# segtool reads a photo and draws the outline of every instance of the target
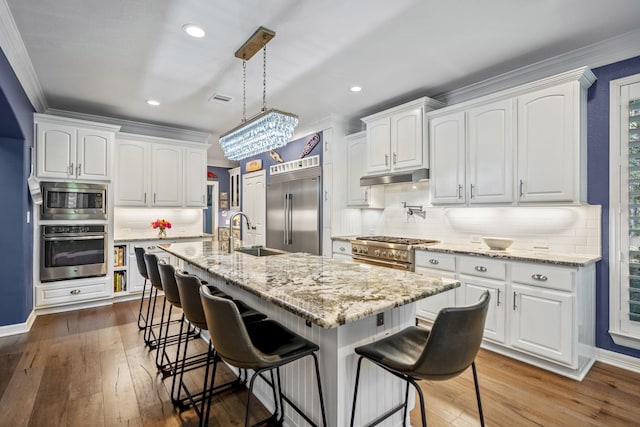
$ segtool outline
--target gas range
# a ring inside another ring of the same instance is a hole
[[[352,256],[353,260],[364,263],[379,265],[410,271],[414,271],[414,252],[413,250],[416,245],[435,244],[440,242],[436,240],[407,238],[388,236],[368,236],[364,237],[359,237],[351,241],[352,249]]]

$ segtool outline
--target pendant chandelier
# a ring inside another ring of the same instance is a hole
[[[261,26],[244,44],[234,55],[243,60],[243,117],[240,125],[227,132],[220,137],[220,143],[226,157],[231,160],[240,160],[271,150],[282,147],[289,141],[298,122],[298,117],[293,114],[274,109],[267,109],[266,102],[266,45],[276,34],[272,31]],[[263,49],[263,99],[261,112],[250,119],[246,120],[246,63],[259,49]]]

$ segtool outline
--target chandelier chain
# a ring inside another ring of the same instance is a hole
[[[246,122],[246,67],[247,63],[246,59],[243,58],[242,67],[243,65],[243,111],[242,122]]]
[[[262,111],[266,111],[267,107],[266,106],[266,84],[267,86],[266,77],[267,57],[266,40],[266,36],[263,36],[263,96]]]

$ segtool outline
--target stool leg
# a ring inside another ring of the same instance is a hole
[[[153,348],[155,347],[152,342],[151,338],[153,331],[152,332],[153,324],[153,319],[155,315],[156,302],[158,290],[152,286],[151,292],[154,297],[150,298],[149,305],[152,306],[150,315],[147,319],[147,326],[145,330],[145,342],[149,347]]]
[[[183,313],[179,336],[179,343],[177,347],[176,354],[176,371],[174,375],[172,380],[171,397],[174,407],[177,407],[180,401],[179,397],[181,388],[180,384],[177,380],[181,381],[185,369],[184,364],[185,363],[188,340],[185,341],[184,345],[183,356],[180,360],[180,342],[182,341],[182,337],[184,328],[184,315]],[[177,391],[176,390],[176,384],[178,384]]]
[[[357,394],[359,378],[361,366],[361,361],[362,363],[363,356],[360,356],[358,360],[356,373],[355,386],[353,400],[351,419],[350,423],[350,427],[354,426],[355,413],[356,407]]]
[[[138,328],[141,330],[146,328],[147,319],[145,316],[143,319],[143,303],[145,298],[147,281],[145,278],[143,285],[143,288],[140,303],[138,321]],[[142,325],[141,322],[142,320],[144,320]],[[148,309],[147,311],[147,317],[148,315]]]
[[[406,426],[406,421],[408,406],[409,384],[410,385],[408,380],[406,383],[405,400],[403,414],[403,426]]]
[[[219,357],[213,348],[213,366],[211,384],[207,401],[206,418],[208,421],[210,414],[210,410],[213,398],[216,374],[217,370],[217,365]]]
[[[156,349],[156,365],[158,369],[163,370],[163,362],[165,359],[166,351],[166,347],[169,336],[169,330],[171,319],[173,305],[169,303],[168,317],[165,326],[165,331],[163,336],[162,329],[162,322],[164,322],[164,315],[165,307],[167,303],[165,298],[163,305],[162,316],[159,341],[162,341],[162,346],[158,345]],[[171,361],[169,359],[169,369],[171,369],[170,363]]]
[[[208,426],[208,417],[209,409],[208,405],[205,412],[205,406],[210,400],[211,396],[213,393],[213,383],[215,378],[212,378],[211,390],[209,395],[207,399],[206,393],[209,391],[208,384],[211,357],[213,353],[213,347],[210,340],[208,347],[206,363],[204,377],[203,390],[203,394],[200,407],[200,414],[199,412],[200,420],[199,427],[204,427]],[[207,416],[204,415],[206,411]],[[196,406],[194,403],[194,407]]]
[[[324,403],[323,399],[323,395],[320,376],[319,365],[318,359],[316,353],[310,354],[313,356],[315,367],[318,387],[318,391],[319,395],[321,411],[323,426],[326,427],[327,423]]]
[[[425,406],[424,397],[421,389],[417,383],[408,377],[407,378],[407,382],[411,382],[411,383],[415,388],[417,391],[419,396],[421,413],[422,423],[422,427],[426,427],[427,426],[426,419]]]
[[[475,361],[471,364],[472,368],[475,388],[478,408],[481,425],[483,427],[484,427],[484,420],[482,407],[479,386],[476,369],[475,362]]]

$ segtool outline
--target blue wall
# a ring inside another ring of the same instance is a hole
[[[26,182],[30,168],[30,148],[33,144],[33,109],[4,54],[0,50],[0,199],[2,203],[0,214],[0,270],[0,326],[15,324],[25,322],[33,307],[33,284],[32,280],[33,240],[32,223],[26,224],[26,212],[33,212]]]
[[[635,350],[615,345],[608,333],[609,323],[609,192],[610,185],[609,178],[609,104],[610,100],[609,83],[613,80],[640,73],[640,57],[630,59],[591,70],[597,75],[597,80],[589,90],[588,107],[588,203],[602,205],[602,261],[597,264],[596,269],[596,341],[597,347],[640,358],[640,351]]]

